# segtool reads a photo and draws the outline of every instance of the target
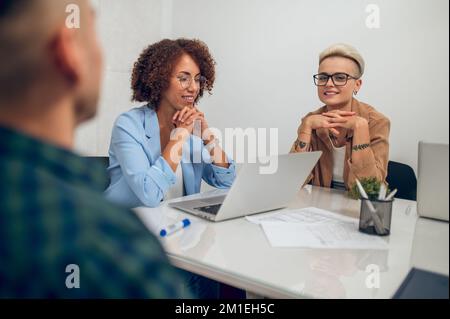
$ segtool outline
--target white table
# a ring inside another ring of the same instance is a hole
[[[261,227],[242,218],[215,223],[204,220],[168,207],[166,202],[157,208],[140,208],[136,210],[138,215],[152,232],[158,233],[161,226],[169,224],[187,217],[191,219],[192,225],[181,231],[161,240],[170,260],[176,267],[220,281],[258,295],[275,298],[391,298],[413,265],[448,275],[449,265],[449,223],[418,219],[415,202],[397,199],[394,202],[391,230],[391,235],[385,238],[388,242],[389,250],[357,250],[290,248],[277,248],[271,247]],[[358,218],[361,201],[349,199],[344,193],[336,190],[316,187],[307,187],[299,192],[289,208],[316,207]],[[379,269],[379,287],[372,287],[376,274]],[[190,198],[201,198],[206,193],[190,196]],[[223,191],[215,191],[218,195]]]

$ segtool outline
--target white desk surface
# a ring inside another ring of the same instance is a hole
[[[161,240],[171,262],[177,267],[208,277],[262,296],[273,298],[391,298],[406,276],[410,269],[414,266],[448,275],[449,269],[449,223],[418,219],[416,212],[416,202],[396,199],[394,203],[391,227],[391,235],[385,238],[389,245],[389,250],[358,250],[291,248],[277,248],[271,247],[261,227],[242,218],[215,223],[169,208],[165,202],[158,208],[136,208],[137,214],[152,232],[158,233],[161,226],[189,217],[192,225],[168,237]],[[340,191],[331,189],[308,186],[298,192],[296,199],[288,206],[292,209],[313,206],[356,218],[359,217],[360,201],[350,199]],[[379,288],[367,288],[366,281],[373,284],[373,269],[370,265],[376,265],[380,271]],[[190,196],[190,198],[201,198],[204,193]],[[220,194],[224,191],[217,190],[212,192]]]

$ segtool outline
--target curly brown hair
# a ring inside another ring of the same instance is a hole
[[[206,44],[198,39],[187,39],[182,38],[174,40],[165,39],[151,45],[144,49],[134,66],[131,81],[131,85],[133,92],[132,101],[143,102],[148,102],[149,106],[156,109],[159,106],[163,92],[169,88],[171,74],[176,63],[183,54],[188,54],[197,64],[200,70],[200,74],[207,79],[205,86],[201,87],[198,95],[195,101],[196,102],[202,97],[205,89],[211,94],[215,79],[215,61],[211,55]]]

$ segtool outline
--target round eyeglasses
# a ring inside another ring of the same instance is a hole
[[[189,75],[185,74],[181,74],[176,76],[182,88],[185,89],[189,88],[192,84],[193,79],[195,84],[198,88],[202,89],[206,86],[207,82],[207,78],[203,76],[198,76],[194,78],[193,78]]]

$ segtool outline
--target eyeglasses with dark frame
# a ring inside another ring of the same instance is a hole
[[[192,84],[193,79],[190,75],[182,73],[184,74],[178,74],[176,77],[178,80],[182,88],[185,89],[189,88]],[[201,89],[202,89],[206,86],[207,82],[207,78],[204,76],[199,75],[201,76],[196,76],[194,79],[195,85]]]
[[[357,80],[358,78],[342,72],[338,72],[340,73],[329,74],[325,73],[320,73],[313,76],[315,85],[318,86],[326,86],[330,78],[331,78],[334,85],[337,86],[344,86],[348,83],[348,79],[353,79]]]

